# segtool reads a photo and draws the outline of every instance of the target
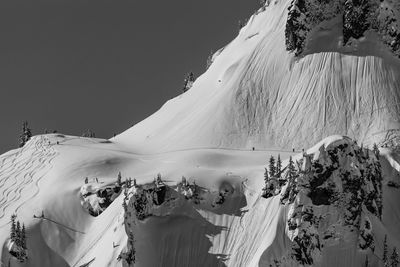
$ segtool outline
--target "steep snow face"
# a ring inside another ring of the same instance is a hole
[[[344,47],[342,14],[334,16],[315,25],[307,36],[304,52],[299,56],[286,50],[285,33],[289,7],[292,1],[278,0],[271,3],[252,16],[235,40],[214,55],[212,64],[208,70],[197,79],[189,91],[169,101],[156,113],[115,138],[115,141],[134,149],[146,151],[173,150],[185,148],[202,147],[263,148],[270,147],[298,148],[300,144],[306,147],[316,143],[324,137],[334,134],[347,135],[363,143],[383,142],[387,132],[398,128],[400,108],[399,103],[400,64],[397,58],[384,43],[377,33],[368,31],[359,39],[352,38]]]
[[[222,182],[218,192],[228,192],[222,200],[215,200],[212,187],[207,193],[200,187],[192,187],[195,196],[187,197],[182,189],[188,186],[185,180],[176,186],[166,186],[156,194],[166,196],[160,200],[152,194],[144,196],[140,185],[127,191],[125,199],[125,226],[128,236],[135,238],[128,241],[125,259],[133,259],[128,255],[135,255],[136,266],[313,266],[361,266],[367,256],[371,266],[381,266],[383,237],[387,234],[390,250],[400,242],[397,230],[391,228],[394,224],[386,214],[391,213],[398,214],[400,208],[386,209],[382,214],[382,195],[386,206],[391,206],[395,200],[391,194],[383,193],[382,161],[385,176],[392,167],[387,165],[385,160],[379,161],[379,155],[361,147],[348,138],[334,136],[324,140],[304,154],[295,156],[296,174],[291,177],[287,167],[281,178],[286,181],[277,194],[266,199],[261,196],[261,190],[255,191],[250,188],[247,181],[238,181]],[[155,184],[145,186],[152,187],[157,191]],[[136,252],[131,254],[133,246]],[[163,190],[170,193],[160,193]],[[144,210],[147,216],[142,216]],[[158,199],[155,203],[152,199]]]

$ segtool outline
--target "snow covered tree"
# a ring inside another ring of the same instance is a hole
[[[26,231],[24,223],[22,226],[21,235],[21,246],[23,249],[27,249],[26,240]]]
[[[376,158],[379,160],[380,154],[380,152],[378,146],[377,147],[376,143],[374,143],[373,148],[373,152]]]
[[[293,52],[297,55],[301,54],[304,48],[306,39],[306,34],[308,30],[307,28],[307,24],[305,21],[305,15],[304,15],[306,11],[305,6],[305,0],[292,1],[289,10],[288,17],[285,30],[285,41],[287,50]]]
[[[206,68],[206,69],[210,69],[209,68],[213,62],[213,52],[212,49],[207,59]]]
[[[296,171],[294,163],[292,158],[290,155],[288,166],[288,175],[289,181],[293,179],[296,175]]]
[[[31,130],[28,126],[28,122],[26,121],[24,121],[23,124],[22,132],[20,136],[20,142],[19,147],[22,147],[31,139],[32,135]]]
[[[240,20],[238,22],[238,29],[239,33],[240,31],[244,26],[244,23]]]
[[[387,235],[385,235],[383,246],[383,255],[382,260],[384,264],[385,267],[388,266],[389,266],[388,255],[388,250],[387,239]]]
[[[285,192],[282,196],[281,198],[281,202],[282,204],[286,202],[288,199],[289,203],[293,203],[295,197],[297,194],[298,190],[296,182],[296,180],[298,176],[294,162],[291,156],[290,155],[289,162],[287,167],[286,178],[287,176],[288,185]]]
[[[276,174],[278,177],[279,178],[281,177],[282,167],[282,160],[281,162],[280,154],[278,154],[278,156],[276,164]]]
[[[363,36],[365,31],[369,28],[368,18],[370,5],[368,0],[346,0],[344,4],[343,27],[343,32],[344,44],[346,44],[351,37],[357,39]]]
[[[271,177],[274,177],[276,174],[275,160],[273,156],[271,156],[269,162],[269,173]]]
[[[183,92],[186,92],[187,91],[192,87],[195,80],[193,72],[189,72],[191,73],[187,74],[186,78],[184,80]]]
[[[269,181],[268,171],[267,168],[265,168],[264,177],[265,186],[267,186],[267,184]]]
[[[14,214],[12,215],[11,216],[11,226],[10,237],[12,241],[15,241],[16,239],[16,224],[15,219],[16,221],[16,215]]]
[[[95,132],[91,131],[93,130],[87,129],[82,135],[82,137],[93,138],[95,138],[96,137]]]
[[[17,246],[22,247],[21,242],[21,226],[19,221],[17,221],[16,226],[16,239],[15,241]]]
[[[119,172],[117,178],[117,183],[120,187],[122,183],[122,177],[121,172]]]
[[[390,266],[393,267],[397,267],[399,263],[399,255],[395,246],[394,248],[390,258]]]
[[[158,186],[161,185],[163,185],[162,178],[161,174],[159,173],[158,172],[155,184]]]
[[[262,196],[265,198],[267,198],[271,196],[270,191],[269,193],[270,181],[268,173],[268,169],[266,168],[265,167],[264,178],[264,185],[263,192]]]
[[[122,205],[123,208],[125,213],[127,212],[127,207],[128,209],[127,204],[125,200],[124,198]]]
[[[136,256],[135,241],[134,237],[133,232],[130,232],[128,235],[128,251],[125,252],[121,251],[121,252],[117,259],[119,261],[122,259],[126,261],[127,264],[128,262],[128,266],[134,266],[134,265],[136,262]],[[123,266],[125,266],[124,264]]]

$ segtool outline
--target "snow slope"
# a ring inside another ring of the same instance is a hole
[[[197,79],[189,91],[169,101],[156,113],[116,137],[115,141],[136,150],[151,151],[165,151],[186,148],[211,147],[252,148],[268,148],[275,147],[291,149],[311,146],[325,137],[334,134],[346,135],[364,143],[383,142],[387,130],[398,129],[399,121],[399,60],[395,58],[373,34],[369,34],[356,45],[347,48],[341,45],[341,19],[337,18],[321,24],[311,36],[305,54],[300,58],[295,58],[293,53],[286,52],[285,41],[285,29],[288,7],[291,1],[285,0],[272,1],[266,9],[251,17],[248,23],[233,41],[214,55],[214,62],[207,71]]]
[[[331,224],[338,226],[340,236],[321,242],[326,246],[318,251],[314,242],[307,249],[315,266],[361,266],[367,255],[372,266],[381,266],[383,237],[387,234],[389,248],[400,247],[400,231],[397,226],[400,219],[400,190],[386,185],[390,181],[400,182],[400,155],[396,147],[399,141],[399,62],[371,31],[345,48],[342,43],[340,16],[321,23],[310,34],[304,52],[299,58],[286,51],[284,34],[290,0],[276,0],[253,15],[235,40],[215,54],[210,68],[197,79],[189,91],[169,101],[155,114],[110,140],[68,136],[57,134],[35,136],[22,148],[0,155],[0,222],[1,266],[122,266],[125,261],[116,259],[120,253],[130,249],[128,233],[134,233],[137,266],[268,266],[279,263],[283,266],[299,266],[299,261],[291,257],[295,238],[302,231],[324,237]],[[356,177],[372,163],[350,155],[361,148],[343,134],[369,147],[374,142],[389,146],[381,149],[380,161],[383,175],[383,210],[382,221],[363,206],[360,224],[371,221],[372,231],[361,228],[347,228],[340,224],[344,216],[336,205],[313,205],[305,189],[297,194],[295,202],[281,203],[281,194],[267,199],[261,197],[264,169],[270,156],[281,156],[285,166],[290,155],[300,161],[302,148],[326,168],[335,166],[337,172],[328,177],[339,187],[343,185],[339,171],[350,171]],[[196,205],[180,196],[154,209],[154,215],[142,221],[136,220],[131,195],[126,201],[122,193],[97,217],[91,216],[82,205],[80,194],[86,176],[91,184],[99,182],[99,188],[116,182],[118,171],[125,178],[135,178],[139,185],[151,183],[160,172],[167,187],[175,190],[184,175],[191,183],[195,182],[205,192],[203,202]],[[8,253],[6,245],[9,237],[9,221],[12,214],[27,227],[28,262],[20,263]],[[296,210],[303,212],[300,202],[307,203],[316,214],[329,217],[318,227],[293,215]],[[345,144],[349,147],[338,165],[326,160],[328,151]],[[375,250],[359,248],[360,232],[373,235]],[[234,191],[221,203],[216,202],[222,186],[227,183]],[[300,223],[297,232],[289,228],[289,218]],[[123,202],[130,204],[124,213]]]

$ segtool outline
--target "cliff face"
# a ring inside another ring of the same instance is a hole
[[[310,146],[332,134],[348,135],[361,143],[385,142],[388,131],[396,137],[399,124],[399,89],[400,65],[396,55],[397,39],[397,8],[388,1],[369,1],[368,5],[361,1],[291,1],[281,0],[272,2],[252,16],[235,40],[215,54],[210,68],[197,79],[189,91],[169,101],[155,114],[115,138],[119,142],[133,149],[146,151],[159,150],[163,151],[197,147],[263,148],[280,147],[291,149]],[[357,24],[359,16],[371,18],[361,25]],[[363,10],[368,13],[359,15],[357,10]]]

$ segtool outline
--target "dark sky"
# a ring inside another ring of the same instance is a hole
[[[27,120],[34,134],[44,133],[44,129],[56,129],[64,134],[81,135],[85,129],[92,129],[98,137],[110,138],[114,133],[121,132],[155,112],[167,100],[180,94],[185,73],[192,71],[197,75],[204,72],[207,58],[211,50],[215,51],[229,42],[236,36],[238,29],[238,21],[246,19],[258,8],[258,0],[110,0],[2,0],[0,4],[0,130],[0,154],[17,146],[23,119]]]

